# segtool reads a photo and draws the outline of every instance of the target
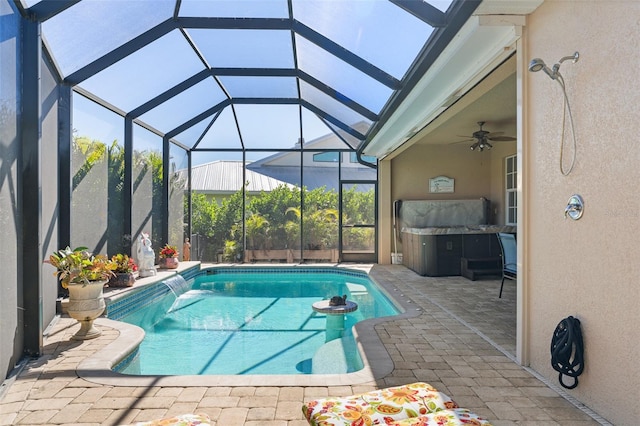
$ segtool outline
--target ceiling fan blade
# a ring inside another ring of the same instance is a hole
[[[488,137],[489,140],[494,141],[513,141],[517,140],[516,138],[508,136],[499,136],[495,137]]]
[[[488,137],[491,137],[503,135],[505,133],[503,132],[490,132],[492,133],[488,133],[484,136]]]

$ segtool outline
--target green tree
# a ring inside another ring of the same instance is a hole
[[[122,218],[124,213],[123,194],[124,170],[124,151],[115,139],[109,147],[103,142],[84,136],[74,135],[72,142],[72,164],[73,170],[72,183],[72,202],[71,206],[72,222],[72,241],[76,241],[76,245],[88,246],[93,252],[103,252],[116,253],[128,250],[130,239],[123,235],[124,231]]]
[[[269,226],[269,221],[263,216],[257,213],[251,213],[246,219],[245,225],[247,240],[247,249],[270,249],[269,238],[270,229]]]
[[[293,188],[286,185],[280,185],[270,192],[261,192],[259,195],[251,197],[248,201],[248,211],[262,216],[270,223],[269,236],[270,247],[278,249],[286,248],[290,248],[289,242],[284,227],[287,221],[286,210],[291,207],[300,207],[300,192],[299,188]]]
[[[328,208],[319,210],[314,210],[305,204],[306,207],[303,219],[303,230],[304,234],[303,243],[305,249],[337,248],[337,229],[338,213],[337,209]],[[289,240],[293,240],[298,237],[294,247],[299,248],[300,220],[302,216],[300,209],[296,207],[287,208],[287,213],[292,213],[294,216],[294,220],[290,220],[285,224],[285,228],[290,233]]]
[[[373,189],[366,191],[358,191],[358,187],[354,185],[354,186],[343,191],[343,224],[371,224],[375,223],[375,194]]]
[[[124,221],[122,220],[125,211],[124,207],[124,182],[125,168],[124,147],[119,144],[117,140],[114,140],[107,150],[107,162],[108,171],[107,176],[108,182],[107,187],[108,194],[107,235],[107,253],[111,255],[118,253],[129,253],[131,245],[131,234],[125,235],[124,230]]]
[[[304,249],[337,248],[338,226],[338,193],[321,188],[304,192],[305,210],[300,209],[301,189],[282,185],[270,192],[263,192],[248,199],[246,205],[247,212],[245,228],[247,237],[247,248],[254,249],[300,249],[300,221],[303,217],[304,240]],[[208,201],[203,194],[193,194],[192,199],[192,233],[204,236],[211,247],[209,260],[214,260],[216,254],[223,254],[227,260],[235,260],[242,249],[242,192],[239,191],[224,199],[219,206],[215,201]],[[373,223],[374,191],[358,192],[356,187],[349,189],[345,197],[346,223]],[[355,228],[350,234],[351,242],[360,247],[368,247],[373,237],[371,230]]]
[[[166,243],[161,235],[163,221],[168,219],[163,216],[162,202],[163,192],[163,164],[161,152],[153,150],[149,151],[140,151],[134,150],[133,155],[133,193],[135,205],[134,219],[133,223],[138,225],[139,229],[133,229],[134,234],[144,231],[149,232],[153,247],[161,247]]]
[[[72,180],[72,189],[75,191],[88,176],[94,167],[99,164],[104,162],[107,149],[106,144],[97,140],[92,140],[88,137],[84,136],[74,136],[72,149],[73,155],[74,174]]]
[[[230,239],[234,239],[242,246],[241,235],[241,231],[233,233],[232,229],[242,229],[242,209],[243,201],[242,192],[238,191],[225,199],[216,211],[216,216],[213,225],[214,240],[217,247],[224,247],[224,241]],[[239,234],[235,239],[234,234]]]
[[[191,224],[193,233],[208,237],[213,235],[214,223],[217,213],[217,204],[209,202],[204,194],[192,193],[191,199],[192,207]]]
[[[373,188],[367,191],[358,190],[358,187],[355,185],[350,188],[343,191],[343,225],[368,224],[375,224],[375,193]],[[374,246],[375,230],[371,228],[347,228],[343,235],[343,242],[345,246],[350,249],[372,249]]]

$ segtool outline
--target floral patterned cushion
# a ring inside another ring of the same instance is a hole
[[[139,422],[134,424],[133,426],[205,426],[209,426],[212,424],[210,419],[207,415],[203,414],[184,414],[178,416],[145,422]]]
[[[461,426],[465,425],[480,426],[492,426],[489,422],[479,417],[468,410],[460,408],[448,410],[443,410],[417,417],[410,418],[389,424],[388,426]]]
[[[302,409],[309,424],[313,426],[331,426],[388,425],[398,421],[448,409],[458,408],[457,404],[447,396],[426,383],[415,383],[402,386],[388,388],[357,395],[340,398],[327,398],[308,402],[303,405]]]

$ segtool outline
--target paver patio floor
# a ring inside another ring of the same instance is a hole
[[[375,359],[376,351],[386,351],[393,361],[393,371],[384,377],[364,383],[335,386],[282,386],[266,381],[263,386],[125,386],[100,384],[80,377],[75,369],[84,359],[109,345],[120,332],[100,324],[103,334],[95,340],[76,342],[68,339],[79,327],[73,319],[61,318],[45,339],[45,355],[27,362],[18,374],[5,382],[0,403],[0,424],[39,425],[118,425],[187,413],[206,413],[219,426],[250,425],[273,426],[306,426],[301,410],[304,401],[327,396],[344,396],[385,387],[420,381],[426,382],[452,397],[461,406],[469,409],[497,425],[596,425],[602,423],[589,416],[588,408],[574,405],[545,383],[512,360],[515,347],[515,282],[506,282],[502,300],[498,298],[500,280],[486,279],[472,282],[461,277],[428,278],[420,276],[400,265],[374,265],[371,276],[397,299],[403,301],[411,315],[376,324],[375,330],[385,347],[373,348],[365,356]]]

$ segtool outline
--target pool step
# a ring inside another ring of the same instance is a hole
[[[326,343],[317,350],[312,358],[312,374],[340,374],[354,372],[364,368],[358,352],[356,345],[352,336],[346,336]]]

